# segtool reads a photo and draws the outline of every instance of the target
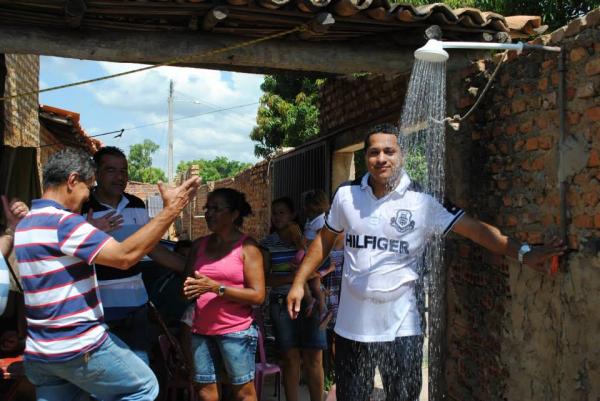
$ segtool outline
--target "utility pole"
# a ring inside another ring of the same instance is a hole
[[[173,97],[174,85],[173,80],[170,80],[169,92],[168,105],[168,178],[169,184],[173,184]]]

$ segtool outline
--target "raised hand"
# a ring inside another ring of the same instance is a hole
[[[528,266],[537,271],[548,274],[550,273],[550,263],[548,263],[549,259],[555,256],[563,255],[567,248],[560,239],[555,237],[550,241],[544,245],[532,246],[532,249],[523,256],[523,263]]]
[[[200,177],[193,177],[183,182],[180,186],[174,187],[168,187],[162,183],[158,183],[158,188],[162,198],[164,207],[167,208],[173,208],[178,211],[183,209],[197,193],[200,183]]]
[[[124,221],[123,216],[119,214],[115,211],[111,211],[101,217],[97,218],[93,218],[93,210],[94,209],[90,208],[86,218],[88,222],[97,228],[105,232],[110,232],[117,229],[121,227]]]
[[[7,228],[14,229],[20,220],[28,213],[29,209],[25,203],[15,198],[9,203],[7,198],[5,195],[1,195],[1,200],[7,224]]]

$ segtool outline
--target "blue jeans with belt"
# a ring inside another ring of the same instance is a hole
[[[98,400],[109,401],[123,400],[132,401],[136,400],[152,401],[158,396],[159,388],[157,380],[151,369],[138,357],[116,336],[110,334],[103,344],[96,350],[64,362],[51,362],[25,361],[25,370],[29,381],[36,386],[36,396],[38,401],[56,401],[87,400],[92,393]]]

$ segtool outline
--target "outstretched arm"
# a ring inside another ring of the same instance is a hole
[[[522,245],[517,241],[505,235],[496,227],[465,215],[455,224],[452,230],[456,233],[470,239],[478,244],[495,253],[511,257],[517,259],[520,246]],[[549,269],[545,266],[545,262],[552,257],[558,255],[562,255],[566,249],[562,242],[558,239],[554,239],[544,245],[532,246],[531,251],[525,254],[523,259],[523,263],[540,272],[548,273]]]
[[[170,225],[180,212],[196,194],[200,181],[196,176],[186,181],[178,187],[174,188],[165,188],[160,183],[158,187],[162,197],[164,206],[163,210],[148,223],[123,242],[119,242],[111,238],[94,259],[94,262],[100,264],[125,270],[137,263],[141,258],[152,250],[162,237]]]

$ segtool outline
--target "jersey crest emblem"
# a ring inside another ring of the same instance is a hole
[[[399,209],[396,213],[395,217],[392,217],[391,222],[392,227],[394,227],[397,231],[401,233],[405,233],[414,229],[415,222],[412,218],[412,214],[409,210]]]

